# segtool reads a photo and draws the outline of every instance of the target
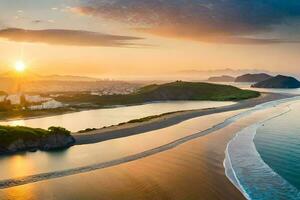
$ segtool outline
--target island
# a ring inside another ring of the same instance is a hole
[[[300,83],[296,78],[288,76],[280,75],[278,75],[276,76],[263,81],[257,83],[252,85],[252,87],[257,88],[270,88],[287,89],[291,89],[300,88]]]
[[[191,82],[178,81],[174,82],[158,85],[160,84],[154,84],[143,87],[134,93],[122,95],[110,95],[96,96],[88,94],[78,94],[66,96],[59,96],[54,99],[67,104],[73,104],[82,105],[91,104],[95,105],[99,108],[121,105],[131,105],[140,104],[158,101],[194,100],[221,101],[237,101],[246,99],[253,98],[260,96],[260,93],[256,91],[246,90],[240,89],[236,87],[227,85],[216,84],[199,82]]]
[[[270,78],[272,78],[272,76],[268,74],[264,73],[260,73],[258,74],[246,74],[239,76],[235,79],[235,82],[260,82]]]
[[[215,76],[208,78],[208,81],[211,82],[233,82],[235,81],[235,77],[224,75],[220,76]]]
[[[35,151],[40,150],[45,151],[61,149],[66,148],[71,146],[75,143],[75,139],[71,136],[71,132],[63,128],[59,127],[51,127],[47,130],[36,128],[32,128],[20,126],[13,127],[11,126],[0,126],[0,155],[5,154],[12,154],[21,151]]]

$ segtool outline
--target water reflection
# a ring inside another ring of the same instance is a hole
[[[205,116],[200,117],[188,120],[173,126],[148,132],[138,135],[134,135],[129,137],[116,139],[94,144],[74,146],[67,150],[47,153],[48,152],[29,152],[25,154],[12,156],[4,156],[0,157],[0,180],[25,176],[74,168],[86,166],[98,163],[101,163],[125,157],[149,150],[176,140],[186,136],[200,132],[222,122],[229,117],[243,111],[235,111]]]
[[[171,112],[183,110],[201,109],[231,105],[235,102],[224,102],[202,101],[173,101],[171,102],[160,102],[141,105],[122,107],[103,109],[92,110],[66,114],[48,117],[24,120],[18,120],[6,122],[1,122],[1,124],[6,125],[19,125],[46,129],[51,126],[61,126],[75,132],[81,130],[88,128],[101,128],[101,127],[114,125],[134,119]]]

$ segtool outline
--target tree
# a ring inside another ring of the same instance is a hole
[[[70,135],[71,133],[70,131],[64,128],[60,127],[58,127],[52,126],[48,128],[48,131],[52,134],[59,134]]]

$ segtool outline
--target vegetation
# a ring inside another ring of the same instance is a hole
[[[125,95],[118,95],[96,96],[91,95],[87,94],[81,94],[70,96],[61,96],[55,99],[61,102],[68,103],[92,103],[97,105],[101,107],[119,105],[125,105],[138,104],[148,102],[157,101],[180,100],[201,100],[224,101],[237,101],[257,97],[261,94],[255,91],[245,90],[240,89],[232,86],[207,83],[191,82],[187,82],[178,81],[174,82],[160,85],[155,84],[143,87],[138,91],[134,93]]]
[[[125,124],[130,123],[128,124],[133,123],[139,123],[149,121],[153,119],[155,119],[166,116],[171,114],[185,112],[183,111],[174,111],[176,112],[172,112],[164,113],[159,115],[155,115],[142,118],[136,119],[131,120],[125,123]]]
[[[58,134],[59,135],[70,136],[71,132],[63,128],[59,127],[51,127],[47,130],[42,129],[38,128],[32,128],[20,126],[13,127],[11,126],[0,126],[0,151],[2,147],[3,148],[7,147],[18,140],[29,141],[34,142],[48,137],[52,135]]]
[[[78,131],[78,133],[84,133],[92,131],[97,130],[97,128],[89,128],[82,130]]]

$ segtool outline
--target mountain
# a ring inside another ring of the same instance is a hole
[[[78,81],[87,82],[92,81],[90,82],[96,81],[100,81],[100,79],[90,77],[82,76],[63,75],[50,75],[48,76],[40,76],[41,81],[42,80],[53,81]]]
[[[177,71],[176,73],[179,74],[188,74],[192,75],[195,74],[199,75],[203,74],[204,75],[219,76],[223,74],[225,74],[233,76],[238,76],[243,74],[252,73],[254,74],[259,73],[270,73],[269,71],[257,69],[238,69],[226,68],[222,68],[224,69],[208,70],[199,70],[193,69]]]
[[[235,79],[235,82],[258,82],[263,81],[272,77],[271,75],[264,73],[261,73],[257,74],[246,74],[239,76]]]
[[[95,78],[88,77],[82,76],[58,75],[40,75],[28,69],[24,73],[20,74],[13,70],[8,71],[4,73],[0,74],[0,91],[4,91],[10,93],[14,93],[18,91],[21,84],[22,91],[29,92],[38,92],[61,91],[78,91],[87,90],[85,91],[94,90],[104,87],[108,85],[107,83],[113,82],[109,85],[113,85],[114,82],[107,80],[107,81]]]
[[[288,76],[278,75],[276,76],[263,81],[257,83],[253,85],[252,86],[252,87],[261,88],[281,88],[285,89],[294,88],[300,88],[300,83],[296,78]]]
[[[221,76],[215,76],[208,78],[208,81],[213,82],[234,82],[235,78],[231,76],[223,75]]]
[[[23,72],[22,75],[22,79],[28,80],[31,81],[80,81],[84,82],[93,81],[99,81],[100,79],[90,77],[82,76],[63,75],[40,75],[32,71],[26,70],[26,72]],[[20,76],[17,71],[11,70],[4,73],[0,74],[0,79],[15,79],[15,78]]]

